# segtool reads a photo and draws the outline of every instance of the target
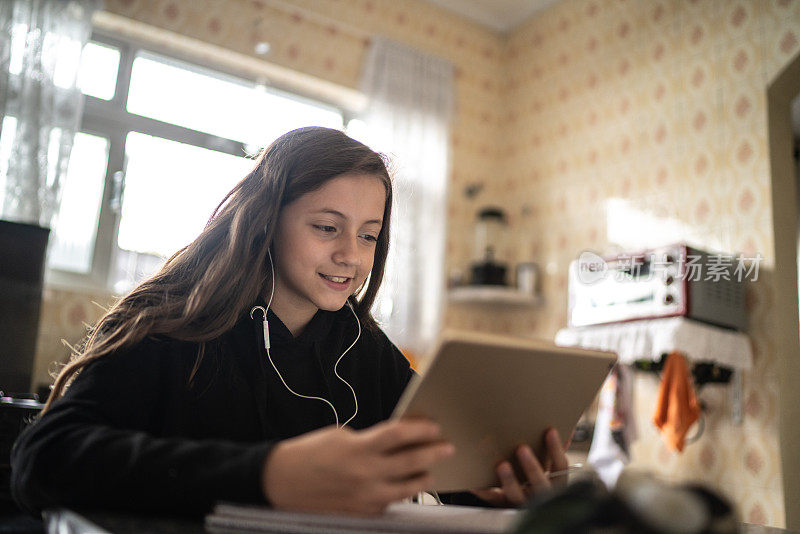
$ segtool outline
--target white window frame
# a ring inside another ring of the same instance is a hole
[[[119,51],[120,56],[114,97],[110,101],[86,95],[79,132],[100,136],[108,140],[108,160],[92,258],[91,267],[88,273],[79,273],[47,266],[45,273],[45,285],[52,287],[108,292],[112,290],[110,277],[118,233],[125,164],[125,144],[128,133],[137,132],[238,156],[248,153],[246,145],[237,141],[127,112],[127,101],[133,63],[139,53],[150,53],[180,62],[181,66],[195,65],[206,74],[210,71],[216,72],[228,79],[232,78],[256,85],[257,80],[247,80],[239,74],[224,71],[216,65],[209,67],[137,42],[121,39],[95,30],[90,41],[110,46]],[[281,93],[296,99],[327,107],[340,112],[345,126],[354,118],[353,113],[334,103],[277,88]]]

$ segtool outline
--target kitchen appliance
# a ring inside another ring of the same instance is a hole
[[[583,326],[662,317],[681,316],[728,328],[745,330],[747,326],[745,303],[745,283],[752,272],[752,265],[744,265],[742,257],[731,254],[715,254],[679,244],[643,252],[602,257],[587,251],[570,264],[568,283],[568,320],[570,326]]]
[[[506,234],[508,229],[505,213],[501,209],[492,207],[487,207],[480,210],[477,215],[477,220],[475,228],[475,243],[474,260],[471,266],[471,285],[506,285],[507,265],[504,261],[503,255],[505,251]]]

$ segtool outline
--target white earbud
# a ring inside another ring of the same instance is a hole
[[[267,316],[267,312],[271,305],[275,290],[274,269],[270,251],[268,248],[268,254],[270,262],[272,284],[270,297],[266,308],[259,306],[254,306],[250,311],[250,317],[254,320],[254,313],[257,309],[263,313],[263,324],[264,344],[269,361],[276,373],[287,390],[296,396],[302,398],[322,401],[328,405],[333,411],[335,419],[335,423],[337,427],[343,427],[352,421],[356,416],[358,412],[358,403],[356,394],[351,384],[338,374],[338,366],[343,357],[347,354],[358,341],[361,334],[361,326],[357,315],[350,301],[345,301],[356,320],[358,328],[358,333],[356,338],[337,360],[334,366],[334,374],[341,381],[351,390],[354,400],[355,410],[352,416],[339,426],[339,419],[337,410],[330,401],[322,397],[304,395],[296,392],[287,384],[271,358],[269,331]]]
[[[260,306],[255,306],[250,310],[250,315],[251,319],[254,319],[253,314],[256,310],[260,310],[263,315],[263,332],[265,349],[269,350],[270,346],[269,330],[268,326],[267,317],[267,311],[264,307]]]

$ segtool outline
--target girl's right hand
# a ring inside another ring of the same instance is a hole
[[[262,477],[262,487],[264,494],[274,507],[280,509],[347,513],[361,515],[373,515],[381,513],[389,503],[412,496],[433,486],[433,480],[427,469],[454,453],[453,445],[442,440],[438,424],[425,420],[393,420],[383,422],[364,430],[356,431],[346,428],[327,427],[281,442],[275,446],[265,461]]]

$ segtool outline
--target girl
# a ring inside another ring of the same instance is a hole
[[[121,300],[98,322],[81,355],[62,370],[39,420],[22,434],[12,450],[12,487],[16,501],[32,513],[55,505],[84,505],[203,513],[217,500],[269,503],[278,508],[368,514],[431,487],[430,466],[454,453],[431,421],[386,421],[412,374],[406,359],[380,330],[369,313],[383,276],[388,248],[392,187],[383,157],[337,130],[309,127],[286,133],[264,151],[252,172],[225,197],[198,238],[171,257],[160,271]],[[522,504],[533,487],[547,487],[547,478],[527,446],[518,452],[530,485],[519,482],[506,461],[497,467],[503,487],[477,493],[494,504]],[[549,460],[557,470],[567,467],[558,435],[548,435]]]

